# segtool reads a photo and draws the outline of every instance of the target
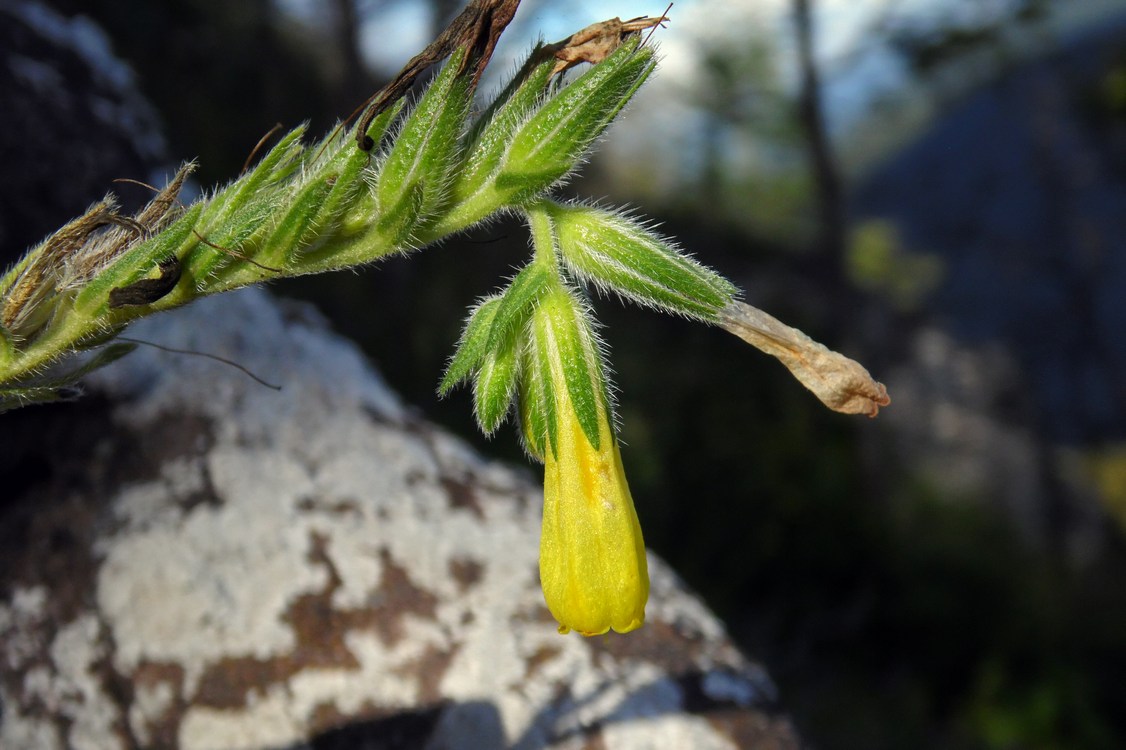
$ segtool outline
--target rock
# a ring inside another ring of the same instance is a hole
[[[544,605],[536,575],[541,489],[527,472],[485,461],[457,439],[415,416],[383,383],[352,344],[330,333],[311,309],[276,302],[265,292],[250,288],[135,324],[129,335],[171,347],[223,356],[280,385],[278,392],[215,360],[144,347],[89,379],[90,394],[77,404],[23,409],[0,420],[4,451],[40,471],[0,507],[0,746],[7,748],[360,748],[427,747],[792,748],[800,744],[789,722],[773,708],[775,693],[767,674],[733,647],[721,624],[660,560],[651,557],[652,593],[646,626],[626,636],[561,636]]]
[[[137,90],[133,71],[113,54],[105,32],[85,16],[65,17],[41,2],[30,0],[0,0],[0,102],[4,102],[0,135],[0,161],[10,179],[0,181],[0,265],[10,266],[23,252],[113,188],[130,206],[149,197],[147,189],[111,182],[118,177],[164,183],[160,165],[167,166],[166,145],[157,114]]]

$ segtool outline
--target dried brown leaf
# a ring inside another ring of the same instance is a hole
[[[100,201],[94,204],[81,216],[68,223],[47,238],[37,251],[30,255],[27,264],[4,292],[0,307],[0,323],[13,334],[25,335],[35,312],[40,303],[55,293],[65,261],[80,249],[95,231],[112,223],[117,218],[116,201],[112,195],[108,195]]]
[[[497,41],[517,10],[520,0],[473,0],[432,43],[408,62],[395,78],[372,97],[356,128],[357,145],[368,151],[374,146],[367,135],[367,131],[374,119],[406,94],[413,82],[430,66],[448,57],[460,47],[467,47],[468,53],[461,63],[460,75],[473,66],[472,86],[476,86],[495,49]]]
[[[873,418],[878,414],[879,408],[891,404],[885,385],[872,378],[868,371],[857,362],[818,343],[798,329],[788,326],[766,313],[749,305],[735,302],[720,312],[719,321],[723,328],[783,363],[797,379],[831,409],[845,414],[862,414]]]
[[[132,217],[113,215],[108,223],[114,226],[103,233],[92,236],[64,260],[66,268],[60,280],[60,289],[74,289],[83,286],[135,245],[159,233],[180,215],[179,194],[185,181],[195,169],[195,162],[185,162],[164,188],[157,190],[154,198]]]
[[[179,192],[195,164],[190,162],[183,165],[172,180],[143,208],[133,218],[119,214],[115,197],[111,194],[94,204],[81,216],[65,225],[49,237],[29,255],[27,263],[0,296],[0,325],[16,336],[25,337],[33,335],[46,321],[48,304],[59,294],[81,288],[132,247],[165,228],[179,214],[177,203]]]
[[[543,53],[553,55],[557,61],[551,75],[561,73],[584,62],[594,64],[602,61],[621,45],[622,41],[631,34],[663,24],[668,19],[663,14],[660,18],[641,17],[622,22],[618,17],[588,26],[565,39],[545,47]]]

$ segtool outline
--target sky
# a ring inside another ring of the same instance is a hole
[[[935,17],[958,18],[973,14],[1001,12],[1015,0],[812,0],[815,16],[815,48],[826,83],[826,94],[831,127],[849,127],[869,109],[872,99],[909,83],[909,78],[901,63],[891,50],[871,42],[865,32],[890,10],[895,19],[922,24]],[[781,75],[792,77],[789,18],[792,0],[677,0],[669,14],[673,21],[655,36],[664,54],[658,79],[675,88],[689,85],[693,75],[693,46],[714,37],[730,40],[749,29],[765,30],[779,41]],[[538,33],[554,41],[613,13],[622,18],[660,14],[667,3],[663,0],[525,0],[500,45],[494,72],[512,71],[517,58],[527,51]],[[390,75],[430,41],[429,3],[401,0],[381,3],[362,25],[362,50],[369,65]],[[1072,22],[1084,22],[1110,9],[1126,7],[1126,0],[1064,0],[1056,4]],[[316,0],[274,0],[280,8],[309,23],[323,22],[323,6]]]
[[[940,18],[947,21],[1002,12],[1018,0],[811,0],[814,9],[815,51],[824,84],[823,93],[830,135],[838,139],[864,130],[878,101],[910,93],[913,80],[903,61],[886,43],[870,33],[873,25],[891,18],[897,23],[923,26]],[[797,80],[791,21],[792,0],[677,0],[669,13],[671,22],[653,36],[661,53],[661,66],[625,115],[631,135],[684,143],[702,115],[684,99],[698,85],[699,50],[710,41],[737,45],[751,34],[767,34],[777,52],[776,66],[782,85],[795,88]],[[666,0],[524,0],[502,40],[481,91],[495,91],[540,34],[552,42],[614,13],[624,19],[662,13]],[[362,50],[370,66],[390,76],[431,40],[430,4],[408,0],[381,2],[362,24]],[[1110,10],[1126,8],[1126,0],[1061,0],[1055,4],[1064,25],[1087,23]],[[274,0],[279,6],[310,24],[325,23],[320,0]]]
[[[647,15],[657,16],[667,4],[661,0],[572,0],[566,2],[526,1],[518,12],[506,41],[506,52],[513,54],[527,46],[536,32],[552,40],[561,38],[591,23],[605,19],[610,12],[624,19]],[[427,43],[430,24],[428,4],[403,0],[379,6],[379,12],[365,20],[363,51],[368,62],[377,68],[394,71]],[[748,18],[765,24],[784,20],[791,0],[677,0],[669,14],[673,21],[661,35],[676,41],[681,27],[701,30],[714,23],[723,26],[744,24]],[[816,0],[815,7],[822,20],[819,46],[830,53],[855,35],[861,24],[889,0]],[[311,23],[317,23],[321,10],[316,0],[275,0],[278,6],[294,16]],[[938,0],[893,0],[899,5],[933,4]],[[511,30],[524,34],[522,39],[512,38]],[[395,28],[396,34],[386,35],[386,28]]]

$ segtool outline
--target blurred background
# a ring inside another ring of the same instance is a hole
[[[726,621],[734,637],[769,668],[804,738],[821,748],[1119,748],[1126,740],[1126,0],[677,0],[669,27],[656,33],[663,64],[566,194],[632,206],[747,291],[745,299],[861,361],[888,387],[894,403],[874,421],[829,413],[776,363],[726,334],[603,299],[594,300],[617,374],[627,469],[647,539]],[[121,175],[161,182],[177,159],[199,156],[203,188],[235,176],[257,140],[277,122],[327,132],[427,43],[462,6],[453,0],[164,0],[56,0],[55,11],[96,20],[152,105],[169,142],[149,145],[166,160],[155,174]],[[379,267],[274,285],[280,294],[313,300],[340,330],[360,343],[395,387],[427,417],[447,425],[493,457],[524,461],[510,428],[488,442],[474,429],[468,392],[438,402],[434,390],[460,331],[464,308],[499,285],[528,254],[525,230],[503,222]],[[524,0],[483,89],[494,89],[540,33],[551,41],[607,16],[659,15],[664,7],[630,0],[568,3]],[[102,177],[97,187],[76,191],[74,215],[111,185]],[[50,226],[25,237],[9,231],[4,246],[26,248]]]

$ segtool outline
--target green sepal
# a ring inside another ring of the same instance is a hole
[[[198,234],[197,243],[185,259],[185,271],[195,278],[208,278],[211,289],[221,291],[224,285],[240,275],[252,272],[255,280],[261,279],[266,272],[247,263],[238,256],[244,255],[244,246],[259,247],[252,239],[267,232],[272,225],[272,213],[278,205],[287,205],[288,185],[285,192],[279,187],[264,187],[262,192],[246,200],[245,210],[228,213],[219,205],[208,207],[200,217],[195,230]],[[225,204],[228,196],[223,193],[216,197],[216,205],[221,201]]]
[[[540,300],[528,329],[528,341],[523,350],[522,369],[519,375],[519,411],[523,436],[529,452],[542,460],[546,451],[556,451],[561,387],[566,389],[566,398],[590,444],[599,450],[603,439],[601,424],[611,418],[611,408],[600,348],[583,303],[568,290],[558,286]]]
[[[25,384],[11,384],[0,388],[0,413],[27,405],[71,400],[81,393],[75,387],[78,381],[90,373],[113,362],[134,350],[138,344],[130,343],[114,343],[101,348],[78,366],[66,372]]]
[[[301,142],[306,132],[306,125],[301,125],[283,136],[249,172],[238,179],[225,190],[227,200],[222,201],[225,206],[238,206],[253,196],[263,187],[283,181],[294,173],[301,165],[301,157],[305,149]]]
[[[486,185],[500,166],[514,134],[543,100],[545,91],[549,83],[554,65],[554,58],[535,66],[523,79],[514,79],[474,124],[467,139],[466,159],[457,175],[451,191],[455,202],[465,199]]]
[[[324,210],[331,218],[336,218],[351,205],[356,194],[369,188],[363,177],[364,170],[368,168],[372,160],[371,154],[359,148],[352,137],[337,136],[342,138],[342,142],[336,146],[337,152],[331,156],[328,166],[320,171],[324,178],[332,182],[332,188],[324,204]],[[375,118],[366,133],[375,144],[379,144],[388,130],[390,125],[402,110],[404,100],[400,100]]]
[[[99,274],[78,291],[73,304],[74,310],[85,312],[102,309],[107,305],[111,289],[129,284],[149,275],[159,265],[160,261],[172,256],[183,258],[184,248],[199,243],[193,232],[198,222],[204,206],[200,203],[196,203],[164,230],[128,251],[111,266]],[[114,314],[119,317],[135,317],[137,313],[126,309],[120,309]]]
[[[468,77],[458,70],[465,53],[463,49],[452,56],[407,117],[381,167],[376,193],[377,204],[381,215],[378,227],[395,245],[407,241],[419,222],[433,217],[448,197],[451,175],[460,152],[460,139],[469,108],[470,88]]]
[[[725,278],[681,253],[677,248],[639,223],[614,212],[589,206],[548,204],[563,261],[574,275],[604,291],[611,291],[640,304],[711,322],[715,322],[717,313],[736,299],[737,289]]]
[[[309,146],[305,153],[313,158],[305,163],[306,168],[320,169],[333,162],[344,163],[359,155],[361,163],[366,164],[371,161],[371,153],[358,147],[354,132],[347,130],[343,124],[339,124],[319,141]],[[404,100],[399,99],[373,119],[366,132],[375,144],[379,144],[395,119],[401,111]]]
[[[517,355],[523,338],[519,334],[509,337],[501,347],[487,352],[478,371],[474,386],[474,412],[479,425],[486,435],[491,435],[502,424],[508,413],[515,395],[519,372],[519,359]]]
[[[493,320],[501,302],[501,295],[493,295],[482,300],[470,314],[454,354],[449,364],[438,389],[439,395],[444,397],[455,387],[470,377],[478,370],[488,351],[488,344]]]
[[[528,453],[542,462],[548,450],[556,451],[557,438],[555,381],[552,375],[550,338],[546,316],[536,315],[530,323],[528,344],[523,350],[518,405],[521,424],[521,433]]]
[[[542,263],[533,262],[524,267],[513,279],[503,296],[490,327],[490,334],[487,346],[488,350],[496,350],[502,347],[507,339],[516,331],[523,326],[532,314],[537,300],[549,287],[556,278],[551,269]]]
[[[398,202],[386,211],[381,212],[377,224],[378,232],[389,246],[402,247],[413,244],[412,236],[423,217],[424,188],[421,182],[416,182],[406,188],[398,198]]]
[[[604,416],[607,405],[601,374],[601,357],[590,326],[581,304],[568,291],[560,290],[544,299],[541,309],[549,326],[550,340],[554,347],[551,355],[554,360],[553,372],[561,372],[571,405],[590,444],[597,450],[600,446],[600,423]]]
[[[594,141],[598,138],[653,69],[653,52],[647,47],[638,48],[639,40],[633,39],[625,42],[604,60],[593,66],[581,76],[549,99],[511,135],[510,144],[496,180],[496,188],[507,196],[507,203],[520,202],[543,191],[572,171]]]
[[[317,175],[296,189],[294,197],[287,199],[288,208],[275,222],[261,230],[262,240],[250,243],[256,247],[268,248],[279,247],[284,249],[286,257],[258,256],[255,261],[271,267],[284,266],[299,255],[306,245],[322,232],[331,219],[324,215],[323,208],[335,185],[336,180],[330,180]],[[259,269],[264,275],[269,272]],[[283,242],[277,238],[287,238]]]
[[[16,352],[15,342],[10,331],[2,325],[0,325],[0,363],[7,364],[12,360]]]
[[[405,99],[399,99],[384,111],[374,118],[366,133],[374,145],[373,148],[377,148],[389,130],[391,125],[398,117],[405,105]],[[362,152],[362,149],[355,150]]]

